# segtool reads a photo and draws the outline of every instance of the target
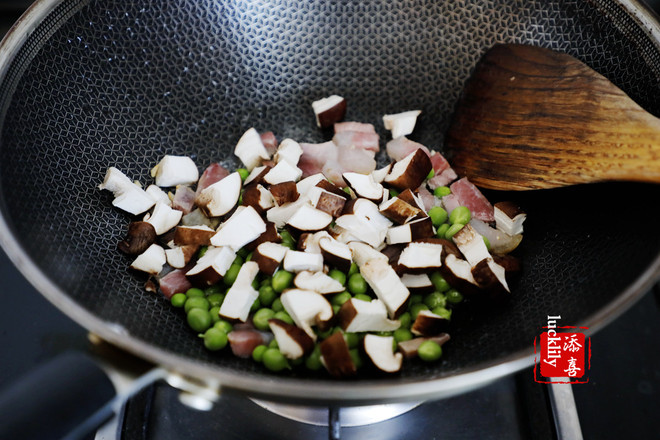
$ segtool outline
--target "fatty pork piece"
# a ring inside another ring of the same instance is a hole
[[[450,185],[451,192],[458,200],[460,206],[465,206],[469,208],[473,218],[481,220],[485,222],[491,222],[495,221],[494,213],[494,209],[491,204],[476,186],[469,181],[465,176]]]
[[[218,163],[213,163],[208,166],[202,174],[197,183],[196,192],[196,196],[199,196],[200,193],[209,186],[221,180],[226,177],[230,174],[228,170]]]
[[[171,203],[172,208],[183,212],[183,214],[187,214],[191,212],[193,208],[196,197],[196,193],[190,187],[182,185],[178,185]]]
[[[355,122],[344,122],[334,124],[335,134],[332,141],[339,147],[354,147],[360,149],[369,150],[376,153],[380,150],[379,141],[379,137],[375,130],[374,126],[371,124]]]

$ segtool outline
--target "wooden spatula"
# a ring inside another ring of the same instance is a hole
[[[523,190],[558,187],[591,182],[624,180],[660,183],[660,120],[646,112],[606,78],[571,56],[543,48],[521,45],[496,45],[484,55],[466,85],[447,134],[446,145],[452,165],[459,175],[464,175],[481,187],[504,190]]]

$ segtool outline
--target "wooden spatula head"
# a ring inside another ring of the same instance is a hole
[[[494,46],[481,59],[467,83],[455,111],[446,139],[446,150],[454,169],[481,187],[505,190],[522,190],[557,187],[599,181],[618,180],[660,182],[660,121],[645,111],[607,79],[573,57],[547,49],[531,46],[507,44]]]

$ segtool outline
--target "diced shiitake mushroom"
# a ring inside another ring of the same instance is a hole
[[[196,265],[185,274],[191,284],[204,287],[213,285],[222,280],[235,258],[236,254],[230,247],[210,247],[202,257],[197,260]]]
[[[417,356],[419,346],[424,342],[430,340],[437,343],[438,345],[442,345],[450,340],[450,335],[446,333],[442,333],[438,335],[430,337],[418,337],[410,340],[398,342],[398,350],[402,353],[404,357],[408,358],[412,358]]]
[[[111,191],[114,195],[113,206],[123,210],[131,214],[136,215],[143,213],[150,209],[155,203],[152,197],[145,192],[140,186],[136,184],[115,167],[109,167],[107,171],[103,183],[99,184],[99,189],[103,189]]]
[[[242,181],[239,173],[235,172],[204,189],[196,198],[196,203],[201,210],[209,217],[218,217],[227,214],[237,203],[239,198],[242,185]]]
[[[294,182],[298,180],[302,176],[302,172],[297,166],[293,165],[286,161],[282,161],[277,164],[265,174],[264,179],[265,182],[271,185],[289,181]]]
[[[420,336],[434,336],[439,334],[446,329],[449,321],[447,319],[428,310],[421,310],[418,314],[411,328],[411,332],[415,335]]]
[[[215,246],[228,246],[237,251],[246,244],[256,239],[266,231],[266,224],[253,207],[249,206],[237,210],[228,220],[221,224],[215,235],[211,239],[211,244]]]
[[[325,176],[321,173],[316,174],[312,175],[300,180],[296,184],[298,193],[304,196],[307,196],[307,193],[320,182],[325,180]]]
[[[349,249],[351,250],[352,260],[360,267],[372,260],[381,260],[388,263],[388,257],[367,244],[360,242],[350,242],[348,245]]]
[[[172,202],[166,192],[164,192],[161,188],[156,185],[152,184],[147,187],[145,191],[156,203],[159,202],[163,203],[171,207]]]
[[[385,305],[388,311],[390,318],[394,319],[403,312],[410,293],[394,270],[389,264],[387,260],[377,259],[371,259],[360,267],[360,272],[376,295]]]
[[[235,148],[234,153],[241,161],[244,164],[248,171],[252,171],[255,167],[260,165],[262,161],[270,159],[270,157],[265,147],[259,134],[255,128],[249,128],[242,136],[239,140]]]
[[[428,273],[441,267],[442,265],[442,245],[430,243],[416,242],[411,242],[402,251],[398,260],[398,264],[404,272],[411,273]]]
[[[195,164],[191,158],[184,156],[165,155],[152,171],[157,186],[162,187],[174,187],[178,185],[190,185],[196,182],[199,178],[199,173]]]
[[[372,247],[377,248],[384,242],[388,229],[393,224],[378,211],[378,207],[372,202],[366,199],[357,199],[352,206],[353,214],[346,214],[336,219],[336,224],[342,228],[346,229],[349,233],[372,246]]]
[[[285,204],[271,208],[266,212],[266,216],[269,221],[274,223],[277,228],[281,228],[285,226],[287,222],[299,208],[306,204],[310,204],[306,196],[301,196],[294,202]]]
[[[241,267],[232,286],[227,292],[224,300],[219,311],[219,315],[228,319],[244,322],[246,321],[252,306],[259,294],[252,286],[253,281],[257,275],[259,270],[257,263],[250,261],[244,263]]]
[[[394,139],[411,134],[414,130],[417,118],[421,112],[420,110],[414,110],[412,111],[408,111],[396,114],[392,114],[384,115],[383,118],[385,129],[390,130],[393,138]]]
[[[278,232],[273,222],[265,222],[266,230],[254,240],[244,245],[243,248],[249,251],[253,251],[258,246],[263,243],[269,242],[276,243],[281,243],[281,237]]]
[[[304,204],[287,220],[287,224],[299,231],[318,231],[326,228],[331,223],[333,219],[331,215],[315,208],[308,204]]]
[[[449,284],[461,292],[467,295],[478,295],[481,291],[477,282],[472,274],[472,266],[466,261],[453,254],[448,254],[444,260],[440,272]]]
[[[296,184],[292,181],[288,181],[269,186],[269,191],[277,205],[282,205],[282,204],[295,202],[299,197]],[[244,195],[244,201],[245,199],[245,193]],[[269,206],[267,209],[273,206]]]
[[[392,164],[389,164],[384,167],[380,169],[375,170],[371,172],[371,176],[373,177],[374,181],[378,183],[382,183],[391,170]]]
[[[386,240],[388,244],[408,243],[417,240],[435,236],[432,222],[429,216],[401,225],[392,227],[387,230],[386,236]]]
[[[331,304],[322,295],[312,291],[297,289],[290,289],[281,294],[280,299],[284,308],[298,327],[304,330],[313,340],[317,340],[317,336],[310,326],[315,325],[322,330],[327,329],[334,315]]]
[[[402,225],[424,214],[423,211],[417,207],[409,204],[398,197],[394,197],[383,203],[379,206],[380,212],[386,217],[398,225]]]
[[[152,244],[141,254],[133,261],[130,267],[137,270],[153,275],[158,275],[166,262],[166,257],[164,249],[160,246],[156,244]]]
[[[268,322],[271,330],[278,345],[280,351],[287,359],[298,359],[312,351],[314,347],[314,340],[304,331],[295,325],[287,323],[278,319],[270,319]]]
[[[303,151],[298,142],[288,138],[286,138],[280,143],[276,153],[274,154],[273,158],[275,163],[278,163],[282,161],[286,161],[292,165],[297,166],[300,158],[303,153]]]
[[[426,294],[430,293],[434,291],[434,286],[430,278],[427,274],[412,274],[406,273],[401,276],[402,283],[407,287],[411,294]]]
[[[308,271],[315,272],[322,271],[323,267],[323,258],[321,254],[295,251],[289,249],[286,253],[283,264],[284,269],[290,272],[295,272]]]
[[[321,253],[325,262],[330,265],[344,272],[348,272],[350,268],[352,260],[352,254],[349,246],[336,240],[330,236],[320,238],[318,242]]]
[[[510,292],[506,279],[504,267],[496,263],[492,258],[488,258],[481,261],[472,268],[472,275],[481,288],[488,292],[491,297],[498,297]]]
[[[177,226],[183,215],[182,211],[173,209],[169,206],[159,202],[157,203],[152,213],[146,221],[154,227],[157,235],[161,235]]]
[[[210,239],[215,235],[216,231],[213,229],[205,225],[199,225],[197,226],[179,226],[175,229],[174,238],[174,243],[179,246],[188,245],[194,245],[207,246],[211,244]]]
[[[275,272],[283,260],[288,250],[288,248],[280,244],[269,242],[265,242],[257,246],[253,254],[252,261],[254,261],[258,264],[260,271],[267,275],[272,276]]]
[[[412,206],[417,207],[421,211],[420,215],[426,216],[426,211],[424,207],[424,204],[419,195],[414,192],[409,188],[401,191],[397,197]]]
[[[327,338],[320,343],[320,350],[322,363],[331,375],[335,377],[348,377],[356,374],[357,369],[350,355],[349,348],[342,334],[338,331]]]
[[[338,293],[344,291],[344,286],[338,281],[322,272],[300,271],[294,279],[294,285],[300,289],[313,291],[322,294]]]
[[[471,225],[467,224],[453,236],[453,240],[465,258],[473,267],[478,263],[484,259],[490,258],[490,254],[486,245],[481,235],[479,235]]]
[[[310,200],[310,202],[315,208],[327,213],[334,217],[337,217],[341,215],[347,199],[336,194],[316,186],[309,189],[307,194]]]
[[[337,322],[345,332],[363,332],[374,331],[379,332],[394,331],[400,327],[400,322],[397,320],[391,320],[387,318],[387,310],[384,304],[379,300],[365,301],[355,298],[351,298],[342,305],[336,317]]]
[[[261,184],[256,184],[247,186],[244,189],[242,199],[242,204],[246,206],[252,206],[259,214],[263,214],[267,210],[275,205],[275,200],[273,194]]]
[[[376,367],[385,372],[391,373],[399,371],[402,365],[403,355],[400,353],[394,353],[393,348],[394,338],[391,336],[380,336],[372,334],[368,334],[364,336],[363,342],[365,353]]]
[[[383,186],[375,181],[372,176],[353,172],[347,172],[342,175],[344,179],[357,196],[358,197],[362,197],[377,203],[381,203],[383,196]]]
[[[137,255],[143,253],[151,245],[156,241],[157,235],[153,225],[147,222],[139,221],[129,223],[127,235],[125,239],[118,244],[118,249],[122,252],[129,255]]]
[[[332,127],[334,123],[339,122],[345,117],[347,105],[345,100],[343,97],[336,95],[331,95],[331,96],[312,102],[312,107],[316,117],[317,126],[321,128],[327,128]]]
[[[526,214],[515,204],[512,202],[499,202],[494,204],[494,215],[497,229],[501,230],[507,234],[512,236],[523,232],[523,223],[526,218]]]
[[[261,184],[265,182],[264,179],[265,175],[273,168],[269,165],[262,165],[264,166],[259,166],[252,169],[252,170],[248,176],[243,182],[244,186],[254,183],[255,184]]]
[[[166,249],[165,251],[167,262],[171,267],[178,269],[184,268],[192,259],[199,249],[199,245],[185,245],[170,249]]]
[[[319,245],[319,241],[323,238],[332,238],[327,231],[323,230],[314,233],[308,232],[301,234],[298,241],[298,245],[297,250],[311,253],[322,254],[321,249]]]
[[[402,191],[406,189],[417,188],[422,184],[432,168],[432,165],[428,155],[423,150],[418,149],[394,164],[388,176],[384,179],[384,183],[388,184],[395,189]]]

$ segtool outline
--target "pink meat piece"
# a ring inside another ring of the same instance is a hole
[[[354,122],[341,122],[339,123],[335,123],[334,128],[334,133],[349,132],[374,133],[376,133],[375,129],[373,125],[368,123]]]
[[[278,147],[278,142],[273,132],[269,131],[260,135],[261,140],[269,155],[272,156],[276,151]]]
[[[303,153],[297,166],[302,170],[303,174],[302,176],[305,177],[322,172],[324,166],[328,161],[337,161],[337,150],[336,145],[331,141],[318,144],[300,143]]]
[[[445,169],[450,168],[449,162],[445,159],[443,155],[435,151],[430,153],[430,158],[434,172],[438,174],[445,170]]]
[[[456,207],[460,206],[460,203],[458,197],[454,194],[450,194],[448,195],[443,197],[442,200],[444,207],[448,214],[450,214]]]
[[[185,215],[191,212],[193,208],[196,195],[195,191],[188,187],[187,186],[179,185],[176,190],[174,197],[172,201],[172,208],[182,211]]]
[[[428,148],[423,145],[416,142],[410,140],[404,137],[400,137],[389,141],[386,145],[386,150],[388,155],[392,160],[399,161],[418,149],[423,149],[430,157],[430,152]]]
[[[377,152],[380,150],[379,137],[377,133],[372,133],[353,131],[345,131],[334,134],[333,141],[338,147],[355,147],[361,149]]]
[[[428,186],[432,189],[442,186],[448,186],[452,182],[458,177],[454,170],[451,168],[447,168],[440,173],[436,175],[428,181]]]
[[[348,170],[344,168],[340,162],[336,160],[331,160],[326,162],[321,169],[321,171],[326,178],[336,185],[340,187],[345,187],[346,183],[343,178],[342,174]]]
[[[364,174],[369,174],[376,168],[375,153],[371,151],[353,147],[340,147],[338,149],[338,160],[340,165],[347,171]]]
[[[418,195],[421,199],[424,205],[424,209],[428,212],[431,208],[435,206],[435,199],[434,195],[427,190],[423,184],[417,191]]]
[[[452,194],[456,195],[461,206],[465,206],[469,208],[473,218],[476,218],[485,222],[490,222],[494,221],[494,209],[492,205],[475,185],[470,182],[466,177],[465,177],[453,183],[450,187]]]
[[[185,275],[188,268],[176,269],[159,279],[159,284],[161,291],[168,300],[176,293],[181,293],[185,292],[192,287],[191,283],[188,280]]]
[[[270,342],[270,338],[267,333],[258,331],[253,329],[241,329],[237,330],[233,330],[227,334],[232,352],[235,356],[243,358],[249,358],[251,355],[255,347],[259,345],[266,345]]]
[[[213,163],[207,167],[198,181],[196,192],[196,196],[204,189],[209,186],[219,181],[231,173],[218,163]]]

